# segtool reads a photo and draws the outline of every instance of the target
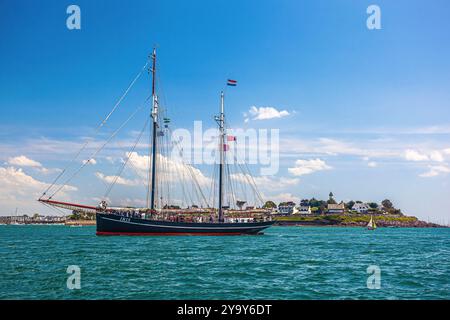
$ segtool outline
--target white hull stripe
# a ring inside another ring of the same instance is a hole
[[[159,225],[147,224],[137,223],[129,221],[127,221],[112,219],[100,216],[102,217],[99,218],[116,222],[131,224],[136,225],[147,226],[163,228],[170,228],[191,229],[241,229],[257,229],[266,228],[270,226],[270,225],[243,227],[220,227],[222,226],[214,227],[199,227],[179,226],[171,226]]]

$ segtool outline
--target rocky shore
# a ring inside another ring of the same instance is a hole
[[[67,220],[65,223],[65,225],[70,226],[89,226],[96,225],[96,220]]]
[[[354,227],[365,227],[370,219],[370,215],[357,214],[353,215],[346,214],[344,215],[331,215],[309,216],[292,216],[276,217],[274,220],[276,221],[276,225],[285,226],[299,225],[300,226],[331,226]],[[415,217],[400,215],[380,215],[378,216],[373,216],[373,218],[378,227],[418,228],[427,228],[446,227],[433,223],[422,221]]]

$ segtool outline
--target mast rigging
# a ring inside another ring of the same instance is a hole
[[[220,143],[219,147],[220,151],[219,176],[219,199],[218,218],[219,222],[224,222],[223,205],[223,181],[224,161],[225,155],[224,151],[225,145],[225,136],[226,134],[224,126],[224,93],[222,90],[221,95],[220,116],[219,114],[218,121],[220,133]]]
[[[156,66],[156,48],[154,48],[152,55],[152,70],[151,68],[152,76],[152,109],[151,116],[153,120],[152,145],[151,180],[151,185],[150,208],[153,212],[155,209],[155,203],[156,179],[156,166],[157,138],[158,118],[157,120],[158,112],[158,104],[157,97],[155,91]]]

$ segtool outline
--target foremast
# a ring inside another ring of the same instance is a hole
[[[150,198],[147,194],[147,207],[153,212],[155,209],[155,197],[157,181],[156,173],[157,157],[157,145],[158,113],[158,99],[155,91],[156,71],[156,48],[154,48],[151,56],[152,60],[152,66],[151,70],[152,76],[152,110],[151,115],[153,124],[152,131],[152,147],[151,173],[151,179],[148,184],[149,188]]]

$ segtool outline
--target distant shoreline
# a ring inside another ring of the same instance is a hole
[[[341,215],[330,215],[308,216],[304,215],[298,216],[283,216],[274,218],[277,226],[325,226],[348,227],[365,227],[370,219],[371,215],[357,214],[345,214]],[[399,215],[373,215],[373,218],[378,227],[401,228],[448,228],[448,226],[439,225],[439,224],[422,221],[416,217]]]
[[[447,228],[450,226],[441,225],[434,223],[427,222],[419,220],[417,217],[400,215],[380,215],[358,214],[345,214],[323,215],[295,215],[279,216],[272,217],[276,226],[303,226],[326,227],[366,227],[367,224],[372,216],[378,227],[401,228]],[[21,225],[51,225],[80,226],[96,226],[96,220],[80,219],[78,220],[70,220],[54,222],[28,223],[18,223]]]
[[[95,226],[96,224],[96,220],[67,220],[65,223],[66,226]]]

